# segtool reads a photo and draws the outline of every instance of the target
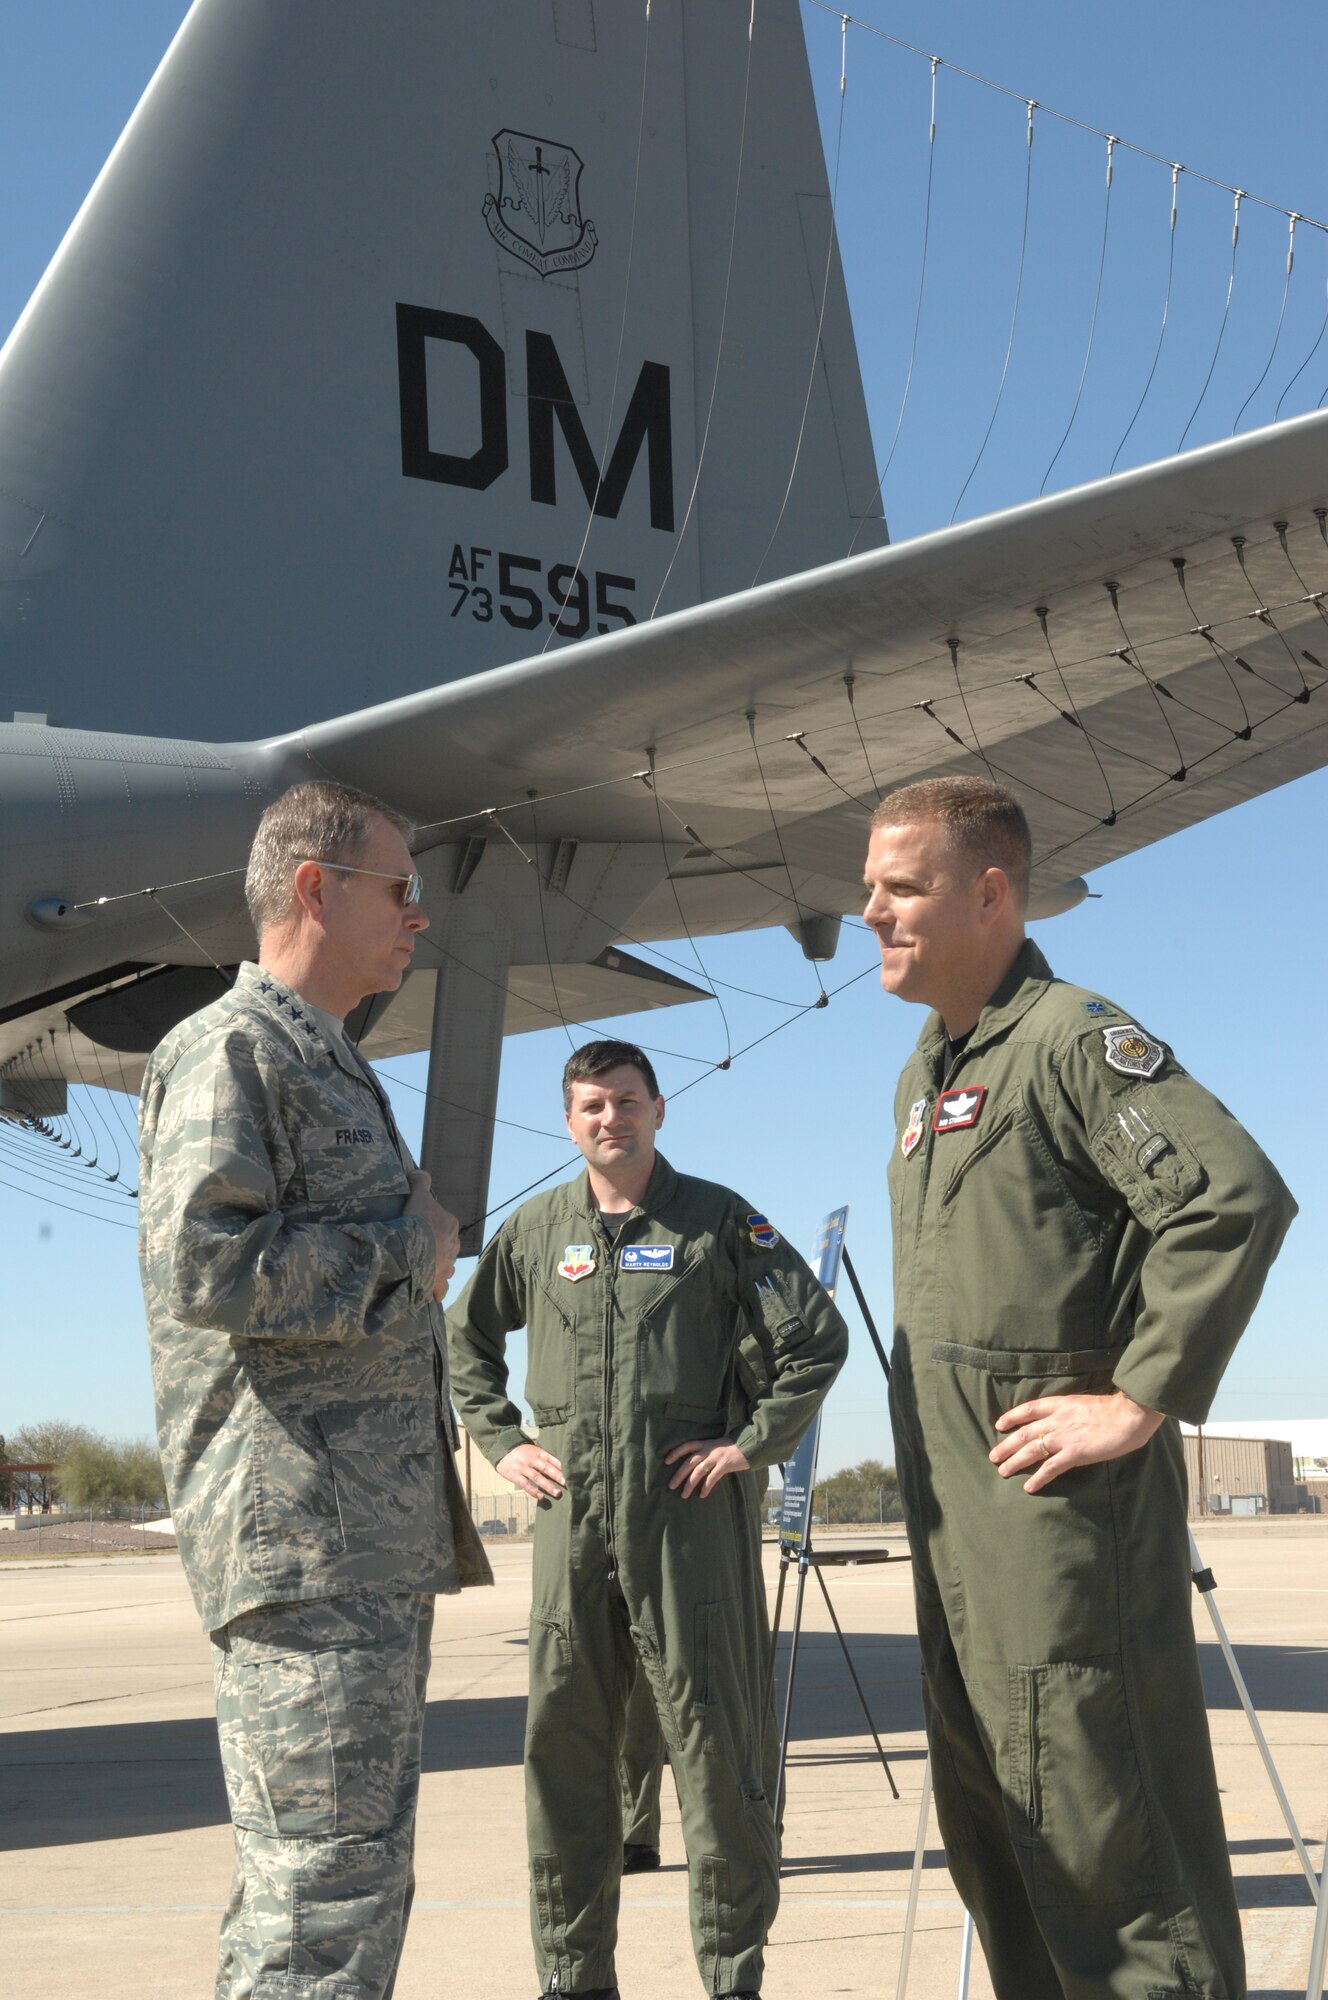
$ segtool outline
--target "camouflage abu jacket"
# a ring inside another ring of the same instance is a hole
[[[205,1628],[216,1629],[255,1605],[332,1596],[360,1589],[448,1592],[492,1578],[456,1478],[441,1309],[433,1303],[434,1243],[428,1224],[402,1215],[411,1161],[377,1081],[356,1055],[329,1038],[291,989],[247,962],[229,993],[177,1026],[151,1056],[144,1079],[140,1116],[140,1257],[162,1457],[176,1535]]]

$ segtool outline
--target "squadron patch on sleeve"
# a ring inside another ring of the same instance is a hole
[[[567,1245],[563,1260],[556,1266],[558,1275],[573,1283],[590,1276],[597,1269],[592,1244]]]
[[[908,1159],[919,1144],[924,1134],[926,1115],[928,1107],[928,1100],[925,1096],[915,1101],[910,1108],[906,1125],[900,1139],[900,1150],[903,1157]]]
[[[1105,1059],[1109,1067],[1122,1075],[1151,1078],[1165,1061],[1167,1053],[1165,1047],[1133,1023],[1101,1029],[1105,1046]]]
[[[755,1247],[768,1250],[777,1246],[781,1240],[779,1234],[772,1226],[763,1214],[749,1214],[746,1219],[746,1223],[749,1239]]]
[[[933,1122],[933,1130],[938,1133],[970,1128],[976,1124],[981,1113],[987,1092],[985,1085],[943,1091],[939,1096]]]

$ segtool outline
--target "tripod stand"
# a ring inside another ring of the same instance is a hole
[[[768,1715],[773,1688],[774,1665],[789,1569],[796,1564],[797,1572],[788,1673],[781,1724],[779,1771],[774,1804],[776,1823],[780,1821],[784,1797],[789,1739],[807,1575],[815,1573],[838,1643],[893,1797],[899,1794],[846,1640],[833,1605],[823,1571],[827,1567],[873,1564],[902,1559],[894,1551],[879,1549],[815,1550],[812,1544],[812,1508],[820,1425],[820,1412],[785,1466],[780,1522],[780,1570],[772,1630],[766,1705]],[[841,1260],[865,1315],[888,1381],[889,1368],[844,1246],[847,1206],[831,1212],[821,1225],[813,1252],[813,1265],[823,1286],[833,1297]]]
[[[798,1577],[793,1614],[789,1666],[781,1726],[779,1770],[775,1798],[776,1825],[781,1821],[799,1641],[807,1575],[814,1572],[878,1756],[895,1800],[900,1797],[822,1572],[825,1567],[907,1560],[907,1552],[878,1549],[816,1550],[811,1543],[812,1511],[820,1421],[819,1415],[784,1468],[784,1494],[780,1517],[780,1569],[764,1712],[769,1715],[773,1690],[774,1660],[789,1570],[796,1564]],[[823,1285],[833,1296],[841,1264],[848,1278],[887,1383],[892,1371],[844,1240],[847,1207],[832,1211],[823,1221],[813,1251],[813,1264]],[[896,2000],[906,1993],[910,1954],[920,1895],[921,1877],[931,1797],[930,1757],[924,1766],[920,1820],[908,1899]],[[966,1912],[961,1947],[957,2000],[967,2000],[974,1934],[972,1915]]]

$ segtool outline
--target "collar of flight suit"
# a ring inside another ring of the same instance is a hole
[[[656,1152],[652,1175],[640,1202],[623,1216],[623,1221],[639,1215],[658,1216],[667,1206],[678,1188],[679,1176],[662,1154]],[[587,1169],[573,1182],[568,1184],[573,1206],[589,1218],[597,1214],[598,1209],[590,1189],[589,1175]]]
[[[1026,1014],[1047,989],[1054,976],[1046,959],[1031,939],[1026,938],[1008,972],[986,1002],[973,1029],[965,1042],[965,1055],[998,1040]],[[916,1051],[934,1066],[946,1048],[948,1039],[941,1014],[933,1011],[924,1027]]]

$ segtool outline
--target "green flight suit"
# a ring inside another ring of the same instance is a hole
[[[389,2000],[413,1891],[414,1822],[433,1594],[493,1580],[456,1474],[442,1314],[432,1297],[436,1259],[429,1225],[403,1213],[411,1163],[380,1085],[365,1063],[277,978],[246,962],[229,992],[173,1029],[148,1061],[140,1113],[140,1258],[163,1468],[183,1564],[213,1650],[223,1762],[235,1829],[236,1873],[222,1927],[216,2000],[309,2000],[325,1991],[353,2000]]]
[[[649,1675],[638,1666],[631,1688],[624,1719],[624,1732],[619,1764],[622,1795],[622,1837],[624,1844],[660,1848],[661,1836],[661,1792],[665,1745]]]
[[[612,1988],[623,1831],[619,1761],[631,1684],[638,1669],[648,1676],[678,1790],[689,1866],[693,1940],[704,1983],[712,1993],[757,1989],[778,1894],[777,1841],[763,1765],[762,1727],[769,1632],[760,1556],[760,1482],[730,1475],[706,1501],[670,1492],[664,1454],[686,1440],[732,1438],[755,1468],[784,1460],[816,1412],[848,1350],[845,1324],[802,1258],[730,1190],[678,1174],[660,1157],[645,1196],[610,1246],[584,1176],[530,1201],[503,1223],[449,1317],[453,1388],[467,1429],[494,1464],[525,1440],[507,1385],[506,1335],[528,1327],[527,1397],[544,1445],[562,1462],[568,1489],[557,1502],[541,1502],[535,1527],[526,1770],[534,1951],[545,1990]]]
[[[649,1677],[638,1667],[628,1700],[620,1764],[624,1844],[659,1849],[661,1841],[661,1797],[665,1747]],[[765,1726],[767,1765],[765,1775],[768,1791],[774,1792],[778,1774],[778,1739],[775,1731],[772,1687],[770,1707]],[[768,1487],[768,1469],[752,1474],[759,1506],[763,1508]]]
[[[1193,1639],[1183,1463],[1176,1421],[1167,1421],[1144,1448],[1109,1463],[1073,1469],[1036,1496],[988,1463],[999,1414],[1031,1398],[1118,1388],[1171,1419],[1202,1421],[1296,1208],[1273,1167],[1237,1122],[1120,1008],[1055,979],[1028,943],[953,1062],[939,1017],[932,1015],[900,1080],[890,1167],[896,1312],[891,1414],[912,1553],[937,1806],[951,1869],[976,1922],[1000,2000],[1245,2000],[1243,1952]]]

